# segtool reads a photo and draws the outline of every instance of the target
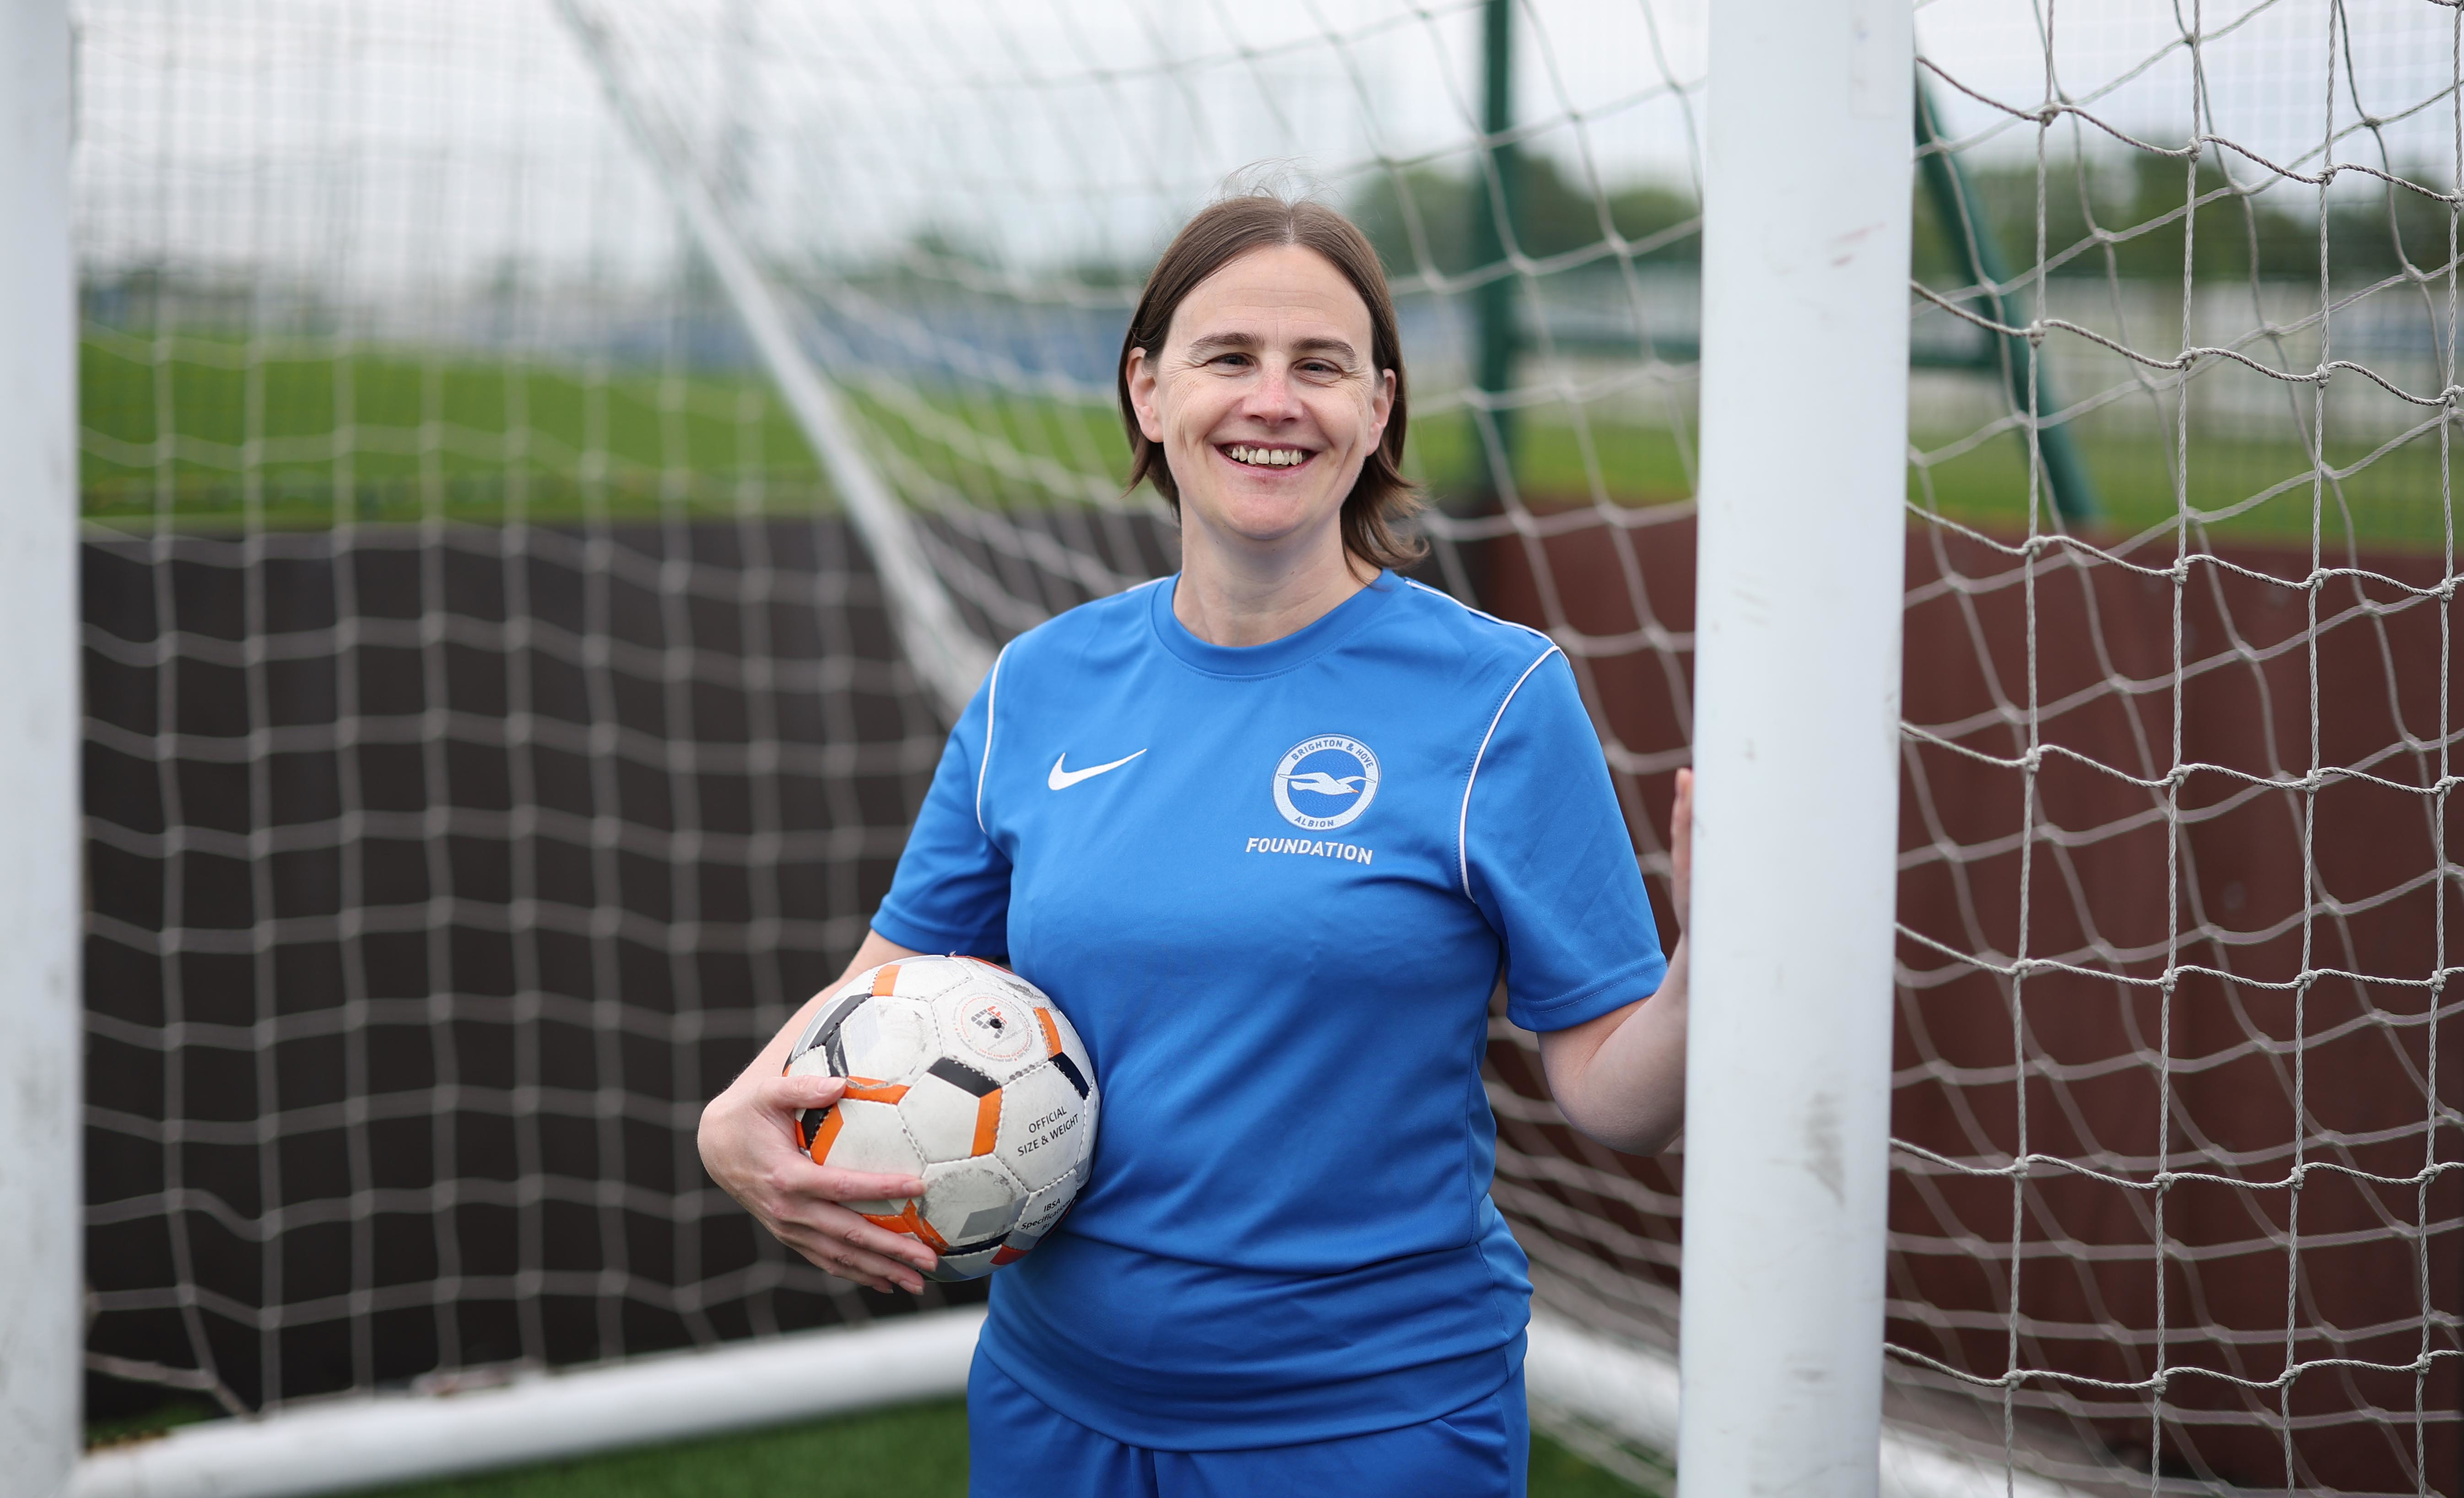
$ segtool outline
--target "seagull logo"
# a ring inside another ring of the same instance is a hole
[[[1312,792],[1330,796],[1349,796],[1358,794],[1367,778],[1364,774],[1339,778],[1323,771],[1312,771],[1290,776],[1286,783],[1290,789]]]
[[[1308,830],[1322,831],[1347,826],[1364,814],[1378,791],[1381,772],[1377,757],[1364,742],[1345,735],[1322,735],[1303,740],[1287,751],[1275,769],[1271,783],[1275,807],[1288,823]]]

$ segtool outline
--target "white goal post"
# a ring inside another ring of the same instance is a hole
[[[821,1331],[709,1351],[666,1355],[561,1375],[538,1374],[448,1398],[394,1396],[326,1401],[265,1421],[184,1427],[164,1439],[102,1453],[81,1467],[72,1498],[310,1498],[357,1488],[577,1456],[961,1393],[982,1312],[954,1309],[862,1328]],[[1535,1407],[1654,1450],[1673,1449],[1679,1425],[1678,1370],[1668,1358],[1600,1334],[1543,1310],[1532,1324],[1526,1375]],[[2060,1487],[2022,1475],[2006,1489],[2004,1472],[1922,1439],[1886,1429],[1879,1443],[1882,1498],[2069,1498]]]
[[[8,0],[0,6],[0,1122],[5,1122],[6,1153],[0,1161],[0,1459],[15,1490],[49,1495],[66,1487],[79,1449],[80,1087],[78,712],[76,619],[77,452],[73,258],[69,210],[70,38],[65,0]]]
[[[1912,55],[1910,8],[1894,0],[1775,0],[1712,7],[1705,204],[1695,747],[1698,774],[1681,1354],[1684,1395],[1680,1487],[1690,1498],[1747,1493],[1872,1494],[1881,1404],[1885,1204],[1888,1178],[1906,430]],[[1821,371],[1825,397],[1793,404],[1789,430],[1774,440],[1766,387],[1777,348],[1792,367]]]

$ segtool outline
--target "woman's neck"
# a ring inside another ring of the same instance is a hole
[[[1175,617],[1188,631],[1210,644],[1227,647],[1262,646],[1302,629],[1351,598],[1377,575],[1344,550],[1338,534],[1296,556],[1245,547],[1226,547],[1192,526],[1184,530],[1182,568],[1172,603]]]

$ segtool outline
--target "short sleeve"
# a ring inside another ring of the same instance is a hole
[[[1599,743],[1563,654],[1552,652],[1530,670],[1503,705],[1466,789],[1463,822],[1463,870],[1469,892],[1504,941],[1510,1021],[1540,1032],[1572,1027],[1655,994],[1667,971],[1647,896]]]
[[[998,666],[972,698],[948,738],[929,790],[899,860],[891,888],[871,920],[872,929],[886,938],[917,951],[993,956],[1006,953],[1011,864],[986,832],[979,814],[979,774],[993,724],[993,702],[998,681]]]

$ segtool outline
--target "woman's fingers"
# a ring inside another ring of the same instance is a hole
[[[782,1076],[763,1079],[755,1086],[754,1095],[757,1106],[782,1114],[791,1114],[808,1110],[834,1106],[844,1094],[847,1083],[844,1077],[815,1074]]]
[[[771,1177],[760,1193],[743,1199],[784,1239],[787,1224],[801,1224],[830,1235],[882,1256],[905,1259],[929,1269],[936,1261],[932,1250],[913,1239],[875,1226],[842,1203],[893,1202],[922,1195],[925,1183],[913,1176],[849,1171],[813,1165],[800,1157]]]
[[[938,1263],[934,1251],[914,1238],[880,1227],[842,1203],[849,1201],[871,1204],[919,1196],[924,1184],[914,1178],[815,1168],[779,1188],[761,1214],[783,1239],[786,1225],[800,1226],[883,1258],[898,1260],[925,1270]]]
[[[921,1289],[921,1272],[936,1267],[937,1259],[931,1249],[913,1238],[886,1230],[843,1207],[816,1203],[784,1214],[770,1224],[776,1236],[820,1267],[884,1288],[891,1283],[912,1292]]]
[[[799,1154],[793,1117],[802,1111],[834,1106],[844,1093],[846,1079],[832,1076],[797,1076],[740,1080],[705,1107],[696,1139],[706,1168],[722,1188],[741,1201],[776,1168],[780,1149]]]
[[[798,1194],[809,1194],[833,1202],[891,1200],[921,1195],[925,1183],[913,1174],[868,1172],[817,1164],[815,1171],[789,1179],[785,1189]],[[834,1076],[788,1076],[765,1080],[756,1091],[758,1105],[785,1114],[834,1105],[845,1092],[846,1079]]]
[[[813,1194],[832,1202],[893,1201],[921,1195],[926,1187],[919,1178],[901,1174],[862,1172],[820,1165],[809,1188]]]
[[[1692,806],[1695,773],[1688,767],[1676,771],[1676,786],[1671,821],[1671,886],[1677,920],[1682,928],[1687,920],[1690,907]]]
[[[756,1213],[781,1241],[825,1270],[877,1289],[921,1289],[921,1272],[938,1264],[932,1250],[913,1238],[880,1228],[840,1203],[895,1201],[922,1195],[925,1182],[912,1173],[858,1171],[818,1164],[798,1148],[789,1123],[800,1112],[835,1106],[845,1094],[846,1079],[827,1075],[790,1075],[759,1079],[749,1088],[750,1112],[739,1111],[733,1121],[704,1122],[704,1157],[722,1185]]]
[[[849,1248],[896,1264],[899,1267],[924,1271],[937,1267],[937,1256],[931,1248],[910,1236],[881,1228],[851,1211],[843,1214],[851,1221],[841,1223],[836,1216],[827,1219],[820,1230],[833,1237]]]
[[[919,1272],[911,1265],[864,1250],[829,1237],[797,1230],[781,1233],[781,1240],[813,1265],[830,1273],[885,1292],[902,1289],[912,1293],[920,1292],[924,1282]]]

